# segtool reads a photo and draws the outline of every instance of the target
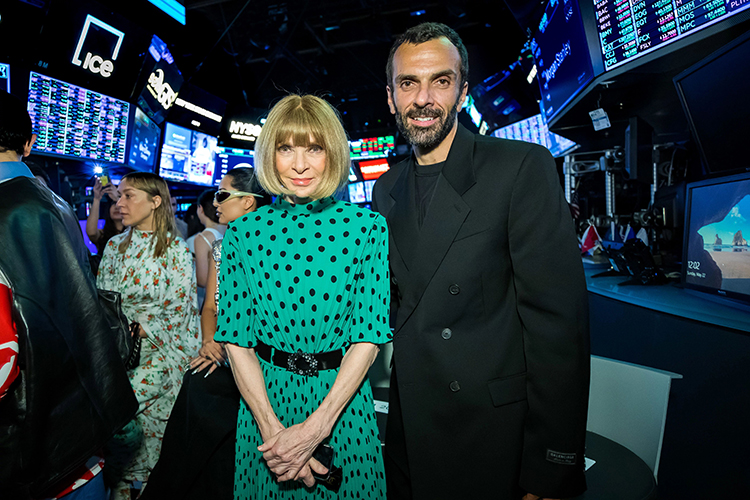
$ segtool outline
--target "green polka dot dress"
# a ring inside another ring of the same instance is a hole
[[[345,348],[355,342],[386,343],[392,339],[388,323],[389,291],[387,226],[383,216],[348,203],[326,198],[304,205],[295,205],[281,199],[230,224],[223,241],[223,258],[221,267],[217,340],[251,348],[260,341],[282,351],[319,353]],[[327,442],[336,450],[335,464],[343,469],[344,482],[337,494],[318,484],[311,489],[296,481],[277,483],[257,448],[263,441],[248,405],[242,400],[238,417],[235,471],[235,499],[385,499],[386,491],[381,449],[369,380],[365,380],[334,426]],[[339,369],[320,371],[317,377],[300,376],[260,360],[269,399],[281,423],[287,427],[302,422],[321,404],[333,385]]]

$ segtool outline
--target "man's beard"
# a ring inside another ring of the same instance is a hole
[[[415,106],[403,114],[397,109],[395,115],[398,128],[401,133],[406,139],[408,143],[421,149],[429,151],[436,147],[447,137],[454,125],[457,117],[458,98],[447,115],[440,108],[426,107],[422,108]],[[410,125],[407,119],[420,117],[437,118],[439,121],[428,127],[421,127]]]

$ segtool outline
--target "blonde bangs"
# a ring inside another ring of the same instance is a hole
[[[331,105],[322,99],[311,95],[289,95],[281,100],[273,107],[256,143],[255,156],[259,182],[266,191],[275,195],[292,195],[293,193],[282,184],[275,166],[275,152],[277,147],[283,144],[307,147],[316,143],[326,151],[326,168],[323,179],[318,189],[311,196],[314,200],[330,196],[346,184],[350,165],[348,144],[346,135],[337,112]]]

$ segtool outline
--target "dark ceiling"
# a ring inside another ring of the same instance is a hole
[[[188,24],[183,27],[173,23],[163,36],[172,46],[178,66],[192,83],[228,101],[230,106],[244,106],[266,108],[286,92],[323,93],[339,108],[351,133],[394,126],[386,105],[384,69],[389,49],[395,37],[413,25],[426,21],[440,21],[458,30],[469,50],[472,84],[505,68],[516,59],[527,38],[506,4],[495,0],[452,0],[440,2],[408,2],[389,0],[305,0],[280,3],[266,0],[190,0],[186,3]]]

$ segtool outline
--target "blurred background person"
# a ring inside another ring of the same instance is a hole
[[[113,500],[129,500],[132,481],[147,482],[150,471],[158,460],[164,428],[180,388],[185,368],[198,349],[198,329],[195,299],[195,278],[191,254],[184,242],[177,235],[166,182],[156,174],[137,172],[124,176],[118,187],[119,197],[118,204],[124,225],[131,226],[129,230],[112,238],[106,246],[99,270],[98,281],[99,288],[121,292],[123,299],[123,310],[128,319],[138,323],[138,332],[142,339],[140,364],[130,372],[131,383],[140,406],[136,419],[143,431],[143,442],[124,474],[123,480],[113,493]]]
[[[233,499],[233,487],[237,414],[241,397],[226,361],[226,354],[222,345],[214,341],[216,318],[217,275],[221,260],[221,238],[212,243],[207,279],[206,298],[201,314],[202,344],[199,356],[192,360],[189,373],[185,375],[181,389],[165,432],[160,459],[151,474],[149,486],[140,497],[144,500],[166,498],[228,500]],[[220,224],[225,225],[271,202],[270,196],[261,190],[252,168],[237,168],[228,172],[221,182],[213,203]]]
[[[178,201],[176,197],[170,196],[170,203],[176,226],[177,232],[176,236],[178,236],[185,240],[188,238],[188,226],[186,222],[177,216],[178,211]]]
[[[112,237],[123,232],[126,228],[122,223],[122,216],[117,205],[118,196],[117,189],[111,182],[104,187],[97,176],[94,181],[93,192],[93,199],[86,224],[86,232],[90,240],[97,248],[98,255],[102,256],[107,243]],[[98,229],[98,222],[102,213],[104,217],[105,223],[102,229]],[[109,200],[104,200],[105,194]]]
[[[205,228],[202,232],[196,234],[192,241],[192,247],[191,250],[195,256],[196,272],[196,277],[198,289],[198,302],[199,308],[204,304],[205,290],[210,264],[210,255],[213,242],[222,239],[227,226],[220,223],[214,204],[215,189],[210,189],[203,192],[198,198],[197,216]],[[187,243],[190,249],[191,244]]]

